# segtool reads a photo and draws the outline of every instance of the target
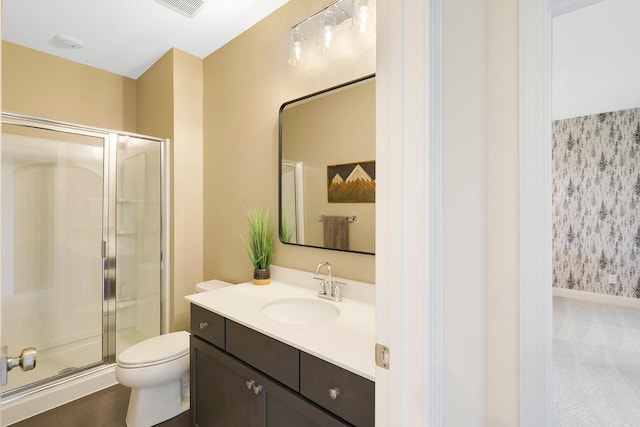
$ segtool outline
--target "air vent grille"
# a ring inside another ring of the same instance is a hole
[[[205,0],[155,0],[164,5],[189,17],[193,17],[201,10],[205,3]]]

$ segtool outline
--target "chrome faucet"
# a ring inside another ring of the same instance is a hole
[[[332,275],[332,265],[328,262],[322,262],[317,265],[314,276],[314,279],[321,280],[320,291],[319,289],[318,296],[322,298],[331,299],[337,302],[342,300],[340,286],[345,283],[334,281]],[[327,271],[328,281],[325,281],[324,277],[319,276],[321,269],[326,266]]]
[[[329,295],[333,294],[332,293],[332,265],[328,262],[322,262],[317,265],[315,272],[314,279],[321,280],[321,288],[317,295],[322,296],[327,296],[327,291],[326,287],[327,283],[329,287]],[[319,277],[319,273],[323,266],[327,267],[328,280],[329,278],[328,283],[321,277]]]

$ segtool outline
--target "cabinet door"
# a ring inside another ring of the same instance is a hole
[[[192,336],[191,341],[191,376],[190,380],[191,406],[194,424],[201,427],[223,426],[244,427],[250,427],[257,426],[256,422],[263,397],[254,393],[249,383],[249,389],[246,382],[256,378],[253,371],[202,340]]]
[[[190,375],[191,409],[195,426],[203,427],[254,427],[342,427],[351,425],[338,419],[293,391],[256,371],[247,365],[199,338],[191,336],[191,371]]]
[[[258,377],[258,383],[262,388],[264,399],[263,406],[259,409],[263,414],[259,414],[260,426],[269,427],[342,427],[350,425],[329,414],[329,413],[303,398],[296,393],[270,380],[263,377]]]
[[[373,426],[375,422],[375,386],[374,382],[306,353],[300,352],[300,393],[307,398],[328,411],[359,427]],[[330,393],[336,390],[337,394]]]

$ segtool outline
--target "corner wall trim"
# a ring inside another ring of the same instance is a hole
[[[552,332],[551,245],[551,66],[551,19],[546,0],[519,0],[519,200],[520,332],[520,427],[551,427],[553,422],[551,343]]]

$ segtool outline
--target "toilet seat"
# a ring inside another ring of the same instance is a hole
[[[189,340],[190,334],[185,331],[179,331],[150,338],[134,345],[123,351],[118,357],[118,365],[124,368],[138,368],[162,364],[170,362],[189,354]]]

